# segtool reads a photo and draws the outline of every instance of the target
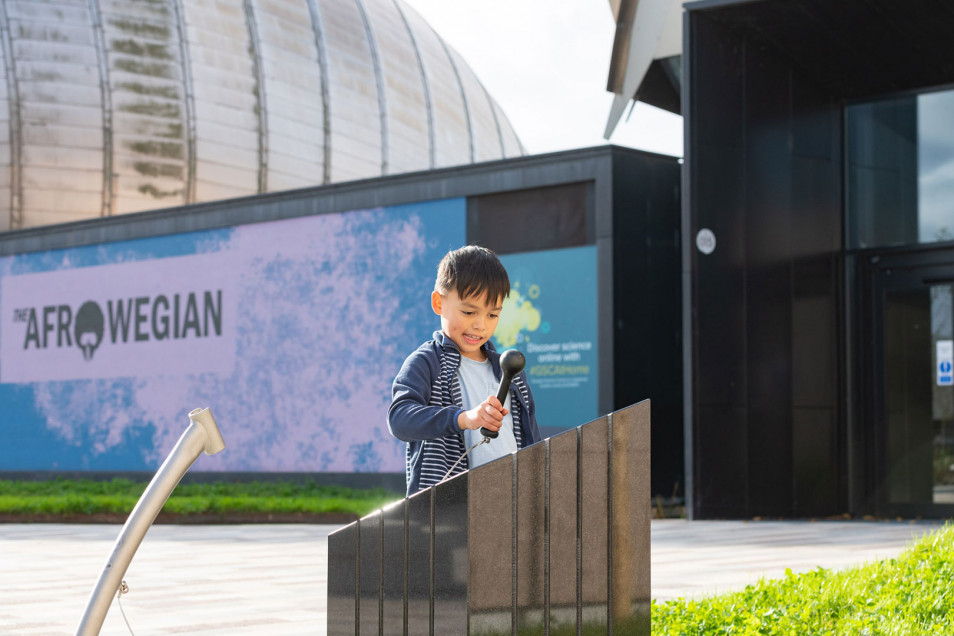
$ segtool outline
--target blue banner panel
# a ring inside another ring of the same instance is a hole
[[[512,290],[505,303],[494,339],[495,346],[500,350],[517,348],[527,357],[526,374],[537,405],[537,420],[544,436],[549,436],[598,418],[597,287],[596,246],[503,255],[501,259],[508,271]]]

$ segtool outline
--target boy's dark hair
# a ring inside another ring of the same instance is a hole
[[[506,270],[495,253],[484,247],[470,245],[448,252],[439,263],[435,289],[442,294],[454,288],[461,299],[484,295],[490,304],[504,299],[510,294],[510,282]]]

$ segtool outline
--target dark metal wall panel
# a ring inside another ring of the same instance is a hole
[[[680,167],[677,161],[654,157],[627,156],[619,156],[613,165],[614,195],[613,213],[614,237],[614,390],[615,410],[650,398],[653,412],[652,445],[654,452],[652,467],[652,494],[683,496],[684,486],[683,423],[681,299],[681,262]]]
[[[795,501],[793,514],[800,516],[836,513],[839,509],[839,492],[840,488],[839,465],[838,421],[836,410],[830,409],[796,408],[793,412],[794,497]]]
[[[790,107],[789,72],[761,46],[746,41],[744,48],[744,166],[746,190],[743,230],[745,242],[746,369],[748,508],[767,515],[785,515],[790,509],[792,500],[791,395],[791,274],[789,265],[793,248],[791,244],[791,204]]]
[[[792,448],[794,479],[794,515],[831,515],[843,511],[848,501],[846,453],[847,415],[842,406],[847,383],[841,357],[844,316],[841,307],[843,268],[842,264],[841,161],[842,117],[834,97],[799,75],[792,75],[792,206],[791,241],[796,253],[792,263]]]
[[[747,458],[748,454],[747,411],[743,406],[698,405],[695,410],[694,445],[697,450],[693,457],[695,478],[693,504],[699,516],[744,516],[748,508],[749,479]]]
[[[830,93],[821,88],[810,78],[799,75],[788,75],[791,83],[792,151],[793,161],[800,159],[817,159],[822,161],[820,165],[830,170],[830,161],[839,161],[840,151],[839,139],[841,122],[839,109],[835,108],[836,98]],[[826,200],[821,202],[824,207],[830,207],[831,201]],[[827,234],[824,238],[830,242],[833,237]],[[811,195],[811,192],[801,192],[803,196]]]
[[[795,260],[792,267],[793,292],[792,311],[792,403],[794,407],[824,408],[833,411],[837,408],[840,398],[838,354],[839,326],[837,306],[830,300],[838,294],[839,287],[838,278],[839,271],[837,261],[831,254]]]
[[[612,298],[615,276],[613,269],[614,246],[612,237],[599,237],[597,241],[597,297],[601,299]],[[598,378],[612,378],[616,355],[613,337],[598,337]],[[612,412],[615,402],[614,390],[616,385],[611,381],[602,381],[598,383],[597,408],[598,413]],[[605,304],[597,314],[597,334],[614,334],[613,311],[605,311]],[[604,215],[611,218],[611,209]]]
[[[747,508],[740,513],[744,516],[790,516],[793,510],[794,492],[792,441],[792,411],[789,405],[775,405],[767,401],[750,403],[747,414],[748,432],[747,438],[748,454],[746,461],[748,472],[748,497]]]
[[[792,444],[794,479],[794,508],[791,515],[831,515],[843,510],[842,506],[847,500],[846,491],[847,468],[843,466],[845,430],[839,428],[842,394],[844,386],[839,358],[840,326],[837,305],[830,300],[839,296],[839,266],[836,258],[828,255],[798,260],[793,265],[792,346]]]
[[[954,16],[954,7],[934,0],[909,0],[902,3],[891,0],[801,0],[797,2],[773,1],[730,0],[723,2],[696,2],[691,9],[708,13],[712,19],[757,36],[759,41],[771,46],[779,57],[790,60],[792,67],[811,77],[828,92],[841,98],[856,98],[942,85],[950,82],[954,68],[949,26]]]
[[[589,181],[525,190],[511,191],[468,197],[467,206],[467,236],[469,241],[486,247],[502,254],[589,245],[595,243],[595,214],[593,208],[593,182]]]
[[[787,263],[771,265],[754,266],[747,269],[746,299],[747,347],[745,364],[747,371],[747,404],[767,403],[788,408],[791,404],[791,330],[791,272]]]
[[[726,23],[716,9],[689,11],[689,151],[686,156],[691,233],[707,227],[717,235],[716,252],[706,256],[694,250],[691,335],[695,364],[691,422],[694,453],[694,516],[792,515],[797,510],[811,514],[831,511],[831,495],[800,472],[817,458],[804,436],[814,432],[824,437],[819,444],[837,453],[839,435],[830,429],[805,424],[805,413],[796,413],[796,407],[824,407],[821,417],[839,421],[838,398],[841,375],[837,352],[840,320],[841,176],[840,104],[754,32]],[[830,474],[841,474],[837,459]]]
[[[695,280],[693,289],[696,343],[694,374],[695,398],[699,405],[744,405],[747,389],[744,363],[747,331],[745,319],[745,245],[743,206],[745,186],[741,149],[727,147],[722,149],[699,145],[692,155],[705,177],[693,180],[693,225],[689,228]],[[694,237],[701,228],[711,229],[717,237],[717,247],[713,253],[705,255],[695,250]]]
[[[700,105],[698,99],[703,95],[718,94],[721,99],[706,99],[705,107],[692,109],[693,133],[689,141],[693,147],[708,146],[719,148],[733,147],[742,148],[745,124],[743,45],[737,39],[726,36],[720,26],[694,13],[691,24],[692,54],[692,76],[684,77],[684,81],[691,80],[693,94],[700,97],[693,97],[696,105]]]
[[[751,247],[746,279],[746,309],[747,341],[745,365],[747,370],[747,456],[749,495],[748,508],[764,515],[785,515],[790,509],[792,500],[791,395],[792,378],[791,351],[791,271],[784,259],[788,251],[787,241],[766,226],[773,225],[786,227],[787,215],[783,209],[773,209],[768,206],[751,206],[752,218],[760,218],[760,223],[748,225],[746,235]],[[754,249],[754,242],[778,247],[780,262],[770,262],[768,253]]]
[[[743,151],[744,133],[743,51],[740,44],[722,35],[718,26],[703,18],[691,21],[690,73],[683,80],[690,80],[689,129],[687,159],[692,179],[688,184],[691,209],[691,224],[684,229],[689,233],[692,271],[695,277],[692,293],[695,324],[693,343],[704,341],[705,346],[695,346],[693,377],[696,405],[741,405],[745,402],[746,382],[744,362],[746,340],[745,305],[745,260],[744,207],[746,188]],[[713,231],[717,240],[717,249],[706,256],[695,249],[694,236],[703,227]],[[706,452],[696,445],[695,452]]]

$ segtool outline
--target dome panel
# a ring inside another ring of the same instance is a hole
[[[75,84],[83,86],[98,86],[100,76],[97,68],[79,64],[71,64],[62,61],[30,60],[17,62],[17,75],[25,81],[36,81],[55,82],[65,84]]]
[[[8,64],[6,47],[0,46],[0,71],[4,75],[0,81],[0,232],[10,229],[12,218],[12,212],[14,208],[13,191],[14,171],[17,165],[11,162],[11,156],[19,152],[13,147],[10,126],[10,112],[13,107],[10,97],[10,89],[9,85],[13,83],[12,73],[8,73]],[[16,148],[20,148],[18,139]]]
[[[399,0],[54,0],[47,2],[0,0],[0,30],[9,39],[9,48],[0,47],[4,81],[0,83],[0,230],[107,215],[473,162],[521,154],[523,150],[508,120],[466,64],[415,11]]]
[[[104,93],[104,112],[108,123],[106,147],[111,168],[110,188],[105,214],[117,214],[180,205],[188,202],[188,183],[190,154],[186,134],[186,116],[184,99],[182,46],[176,12],[171,4],[98,0],[99,13],[94,15],[94,32],[101,41],[100,61]]]
[[[384,90],[387,113],[387,172],[392,173],[427,169],[432,166],[430,152],[421,152],[430,145],[430,109],[424,89],[423,71],[419,56],[398,5],[392,2],[366,2],[369,22],[380,52],[381,86]]]
[[[262,127],[259,112],[258,82],[253,58],[248,52],[254,51],[248,24],[248,17],[240,1],[218,2],[203,0],[199,2],[181,2],[184,21],[188,26],[188,43],[195,114],[196,155],[195,160],[195,201],[214,200],[218,196],[210,194],[223,186],[233,187],[234,196],[253,194],[263,191],[261,170],[262,158]],[[226,126],[232,129],[226,136],[217,136],[217,143],[200,143],[209,125]]]
[[[230,136],[231,128],[227,125],[216,125],[215,127],[220,133],[214,138],[207,133],[198,139],[196,145],[196,151],[198,155],[206,157],[210,165],[220,165],[243,170],[247,170],[249,165],[255,164],[257,160],[257,150],[237,147],[231,142]],[[212,126],[205,127],[207,132]]]
[[[100,192],[99,203],[86,211],[84,216],[98,216],[104,213],[104,120],[102,114],[102,78],[100,73],[87,70],[99,68],[89,12],[85,9],[61,12],[59,4],[47,6],[45,11],[36,11],[20,2],[7,2],[2,17],[8,22],[2,26],[10,35],[14,59],[4,59],[8,104],[12,107],[8,121],[10,131],[6,147],[0,153],[10,157],[10,196],[3,199],[8,221],[0,225],[15,228],[39,225],[56,218],[57,222],[74,218],[77,213],[68,206],[49,208],[58,201],[68,201],[79,192]],[[73,130],[74,113],[78,110],[96,113],[91,125],[99,129],[99,139],[90,139],[85,130]],[[60,191],[65,196],[54,199],[41,197],[25,198],[23,191],[27,188]],[[44,135],[23,135],[24,122],[40,127],[50,124],[61,124]]]
[[[311,12],[307,4],[297,0],[274,0],[255,4],[261,27],[258,31],[260,41],[264,87],[263,93],[268,137],[268,190],[285,189],[309,186],[321,181],[324,169],[324,117],[321,90],[321,74]]]
[[[38,103],[30,104],[24,110],[18,100],[9,98],[6,103],[8,107],[12,104],[18,107],[20,114],[20,121],[40,126],[53,125],[61,125],[69,129],[74,127],[98,130],[101,136],[103,131],[102,118],[102,110],[101,106],[63,108],[57,103]],[[73,137],[64,133],[60,139],[68,143]],[[102,148],[102,142],[98,146]]]
[[[414,34],[421,57],[430,89],[434,132],[434,167],[458,165],[472,162],[471,132],[459,80],[442,40],[414,9],[404,8],[404,14]]]
[[[467,113],[470,119],[473,143],[473,160],[478,162],[492,160],[503,156],[500,135],[497,124],[496,116],[484,87],[456,51],[448,50],[457,71],[462,90],[469,107]]]
[[[67,197],[62,191],[52,190],[30,189],[24,193],[25,204],[32,209],[43,210],[55,210],[66,214],[80,213],[85,209],[99,205],[101,201],[101,194],[99,190],[91,192],[83,192],[73,191]]]
[[[330,143],[332,152],[331,181],[342,181],[372,177],[382,174],[381,110],[372,51],[369,45],[364,17],[358,0],[331,2],[326,0],[318,3],[322,26],[322,36],[326,44],[329,77]],[[345,161],[336,161],[340,152],[345,157]]]
[[[21,129],[21,139],[25,144],[47,146],[53,146],[65,140],[64,147],[73,147],[102,149],[102,130],[98,127],[81,128],[56,124],[40,124],[26,123]],[[8,116],[0,117],[0,143],[9,143],[9,126],[4,126],[7,122]]]
[[[7,19],[23,22],[31,20],[41,20],[46,18],[51,10],[51,6],[54,7],[60,18],[64,23],[77,24],[88,24],[88,7],[87,3],[69,2],[35,2],[28,0],[20,0],[22,1],[4,2]]]

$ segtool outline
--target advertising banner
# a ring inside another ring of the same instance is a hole
[[[501,259],[509,274],[512,290],[504,305],[493,343],[500,350],[519,348],[526,357],[526,374],[537,405],[537,420],[545,437],[598,418],[597,291],[596,246],[583,247],[503,255]]]
[[[230,373],[235,361],[235,269],[229,266],[229,251],[220,254],[187,256],[3,277],[0,281],[0,384],[132,376],[175,375],[203,372]]]
[[[392,382],[404,359],[441,326],[429,305],[437,264],[448,250],[467,244],[464,198],[312,216],[0,258],[0,471],[154,471],[185,429],[191,409],[211,407],[227,444],[226,452],[200,457],[195,470],[249,472],[404,472],[405,445],[391,437],[385,424]],[[518,348],[527,356],[526,370],[544,437],[598,417],[596,250],[595,246],[502,255],[512,284],[494,340],[498,349]]]
[[[227,443],[226,452],[199,458],[195,470],[269,472],[404,472],[404,445],[391,437],[385,424],[392,380],[406,357],[440,326],[429,305],[436,267],[443,254],[466,243],[464,199],[449,200],[314,216],[0,258],[0,470],[45,470],[154,471],[188,425],[188,411],[210,406]]]

